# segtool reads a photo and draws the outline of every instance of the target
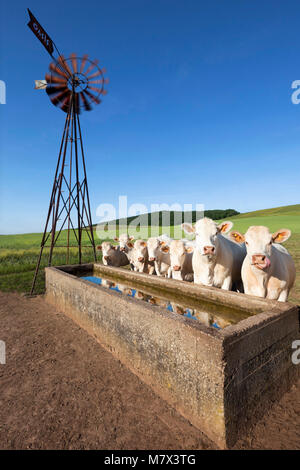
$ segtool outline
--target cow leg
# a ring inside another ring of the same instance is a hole
[[[204,279],[203,281],[201,276],[199,276],[195,275],[195,272],[194,275],[194,283],[197,284],[208,286],[213,286],[213,284],[211,281],[210,283],[205,281]]]
[[[236,291],[240,293],[244,293],[244,287],[242,281],[240,280],[241,281],[237,281],[236,284]]]
[[[153,266],[149,266],[149,274],[152,275],[154,274],[155,267]]]
[[[282,291],[281,292],[278,298],[278,301],[283,302],[287,302],[289,293],[289,291],[290,290],[286,289]]]
[[[161,276],[160,268],[160,264],[156,261],[154,262],[156,274],[157,276]]]
[[[221,286],[222,289],[226,290],[230,290],[232,285],[232,280],[231,276],[227,276],[224,280]]]

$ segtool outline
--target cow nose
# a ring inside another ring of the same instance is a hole
[[[173,265],[173,270],[176,271],[180,271],[181,270],[181,266],[177,265],[175,265],[174,267]]]
[[[150,259],[149,257],[149,261],[151,261],[151,262],[156,260],[156,258],[155,257],[151,257]]]
[[[138,260],[140,262],[144,262],[144,257],[139,257]]]
[[[252,263],[255,264],[259,264],[264,262],[266,258],[266,256],[261,254],[257,254],[252,256]]]
[[[215,250],[215,247],[213,246],[204,246],[204,254],[213,254]]]

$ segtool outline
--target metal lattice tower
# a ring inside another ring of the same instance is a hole
[[[104,76],[106,69],[98,67],[98,61],[91,61],[86,54],[81,58],[72,53],[70,58],[65,59],[63,55],[59,54],[57,59],[53,57],[53,44],[58,53],[57,48],[29,10],[31,20],[28,25],[43,44],[54,61],[50,65],[44,81],[38,81],[38,89],[45,89],[52,103],[64,111],[66,116],[53,183],[49,206],[38,259],[32,284],[31,294],[33,294],[44,248],[49,247],[48,267],[52,265],[53,252],[55,248],[61,247],[66,248],[66,263],[68,264],[70,257],[70,249],[75,246],[78,250],[78,263],[81,264],[82,258],[82,248],[87,246],[93,249],[94,260],[96,261],[96,252],[90,205],[84,150],[79,116],[82,110],[90,111],[93,104],[100,104],[102,96],[107,93],[103,86],[109,81]],[[82,245],[83,236],[86,232],[90,245]]]

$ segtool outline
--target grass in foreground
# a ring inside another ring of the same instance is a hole
[[[0,249],[0,290],[5,291],[16,291],[22,293],[29,293],[31,288],[36,265],[39,254],[39,248],[21,249],[6,249]],[[39,294],[44,292],[45,288],[45,281],[44,268],[48,266],[49,248],[45,248],[43,254],[39,273],[36,284],[35,293]],[[52,265],[57,266],[66,264],[66,249],[59,248],[53,251],[53,258]],[[82,251],[82,262],[86,263],[94,261],[92,248],[84,248]],[[69,264],[78,264],[78,252],[76,248],[70,249]]]

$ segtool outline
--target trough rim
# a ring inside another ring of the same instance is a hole
[[[228,326],[222,329],[217,329],[213,327],[168,310],[158,305],[152,305],[146,302],[143,303],[143,307],[178,322],[182,323],[202,332],[226,342],[238,341],[240,337],[251,333],[253,330],[262,328],[267,324],[277,321],[278,317],[288,316],[298,310],[298,306],[288,302],[280,302],[230,291],[226,291],[218,288],[206,286],[202,286],[189,283],[189,289],[191,288],[194,293],[200,292],[202,297],[206,293],[211,301],[212,296],[220,297],[217,302],[223,305],[222,299],[226,299],[225,306],[230,306],[229,299],[233,300],[234,306],[241,307],[239,301],[241,299],[243,305],[248,301],[255,304],[256,308],[266,307],[261,312],[255,313],[246,318],[242,319],[237,323]],[[45,272],[50,271],[54,271],[71,278],[77,281],[86,283],[90,288],[103,290],[102,286],[83,279],[67,271],[70,270],[74,271],[77,270],[85,272],[93,271],[95,266],[100,268],[104,274],[112,273],[122,275],[126,274],[129,278],[131,271],[123,268],[118,268],[104,265],[100,263],[86,263],[85,264],[54,266],[45,268]],[[151,284],[157,286],[168,283],[172,287],[181,287],[185,281],[155,277],[145,273],[134,272],[134,276],[138,277],[148,285],[151,278]],[[140,306],[141,301],[128,296],[125,300]],[[105,288],[105,292],[114,297],[119,298],[120,294],[109,289]]]

